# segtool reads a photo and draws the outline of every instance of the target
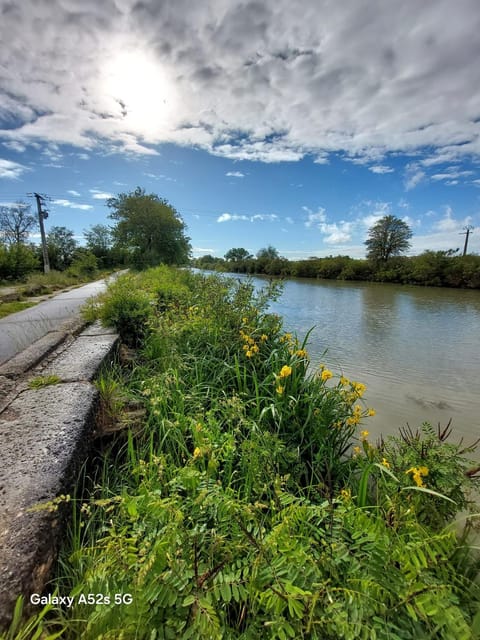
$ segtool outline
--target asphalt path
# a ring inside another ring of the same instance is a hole
[[[105,290],[107,282],[103,279],[59,294],[32,307],[10,315],[0,320],[0,364],[8,360],[37,340],[41,338],[49,332],[57,329],[68,320],[78,316],[81,308],[89,298]]]

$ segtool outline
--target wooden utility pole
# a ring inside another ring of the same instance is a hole
[[[464,227],[465,231],[465,233],[461,233],[460,235],[465,235],[465,241],[464,245],[463,256],[465,256],[467,252],[468,243],[469,237],[470,232],[474,229],[473,225],[468,225]]]
[[[48,212],[41,207],[44,201],[44,197],[37,193],[33,193],[37,203],[37,207],[39,222],[41,236],[42,248],[44,267],[44,273],[49,273],[50,269],[48,253],[45,232],[44,225],[43,221],[48,217]]]

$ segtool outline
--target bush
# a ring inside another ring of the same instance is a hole
[[[137,288],[134,276],[125,275],[118,278],[109,288],[107,292],[103,297],[99,317],[104,325],[114,327],[119,334],[121,339],[129,347],[139,347],[149,332],[149,326],[153,313],[151,296]]]

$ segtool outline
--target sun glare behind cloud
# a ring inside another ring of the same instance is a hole
[[[168,130],[170,119],[174,112],[175,100],[175,90],[164,69],[146,53],[139,51],[127,51],[114,56],[108,61],[103,70],[102,93],[115,101],[117,109],[125,120],[135,131],[153,133]]]

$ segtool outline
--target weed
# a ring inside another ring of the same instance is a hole
[[[55,385],[61,382],[61,379],[56,375],[52,374],[47,376],[39,376],[30,380],[27,386],[31,389],[38,389],[46,386]]]

